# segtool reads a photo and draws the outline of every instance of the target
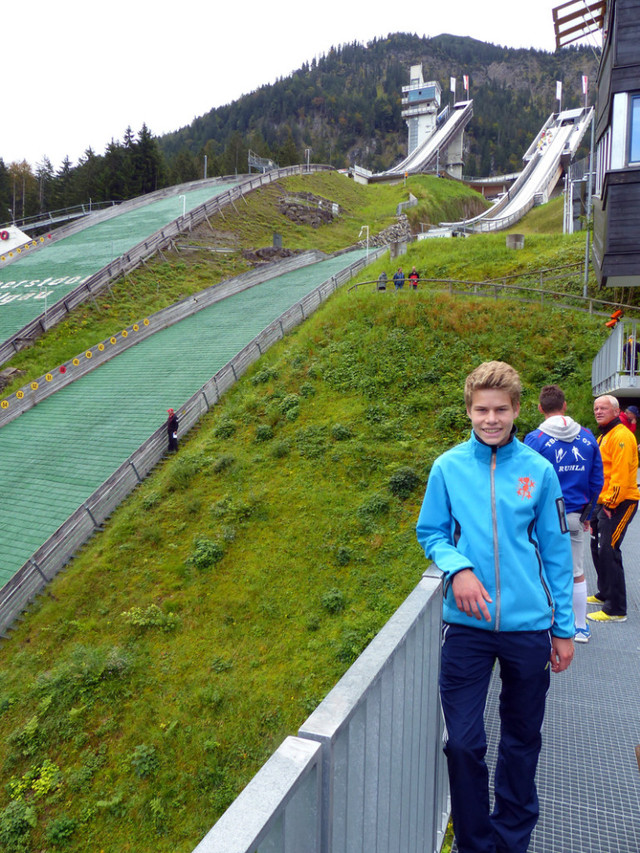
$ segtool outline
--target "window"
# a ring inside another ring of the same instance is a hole
[[[640,95],[635,95],[631,97],[630,135],[629,158],[629,163],[640,163]]]

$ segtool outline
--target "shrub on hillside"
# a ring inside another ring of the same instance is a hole
[[[0,814],[0,848],[7,853],[24,853],[30,849],[29,838],[31,829],[35,827],[37,822],[35,807],[26,804],[23,800],[12,800]]]
[[[469,421],[465,411],[461,406],[450,406],[442,408],[435,421],[435,426],[438,431],[442,432],[452,430],[466,430],[469,426]]]
[[[169,487],[170,491],[183,491],[191,485],[195,476],[209,464],[208,458],[203,454],[198,454],[194,455],[183,455],[178,457],[170,470]]]
[[[195,540],[194,545],[194,549],[188,559],[188,562],[200,570],[208,568],[214,565],[220,561],[224,555],[224,548],[218,542],[202,537]]]
[[[289,440],[285,439],[284,440],[278,441],[273,447],[271,451],[273,457],[277,459],[285,457],[289,455],[291,449],[291,445]]]
[[[52,819],[47,826],[46,833],[47,840],[55,848],[59,848],[65,846],[68,840],[76,829],[77,823],[75,819],[63,814],[60,817]]]
[[[278,375],[277,369],[273,368],[263,368],[252,377],[251,381],[253,385],[263,384],[267,382],[272,379],[277,379]]]
[[[237,426],[233,420],[227,417],[222,417],[214,430],[214,435],[218,438],[229,438],[236,432]]]
[[[338,423],[337,423],[332,426],[331,431],[332,438],[336,441],[342,441],[347,440],[353,436],[352,432],[348,427]]]
[[[271,440],[274,434],[273,428],[268,424],[260,424],[256,427],[255,434],[255,441],[259,443]]]
[[[364,522],[368,522],[374,519],[387,514],[390,507],[389,500],[385,495],[377,493],[369,497],[357,510],[357,514],[359,519]]]
[[[147,510],[151,509],[160,503],[161,499],[161,494],[157,491],[149,491],[144,497],[142,501],[143,509]]]
[[[226,470],[230,468],[235,462],[235,457],[231,455],[222,455],[215,460],[213,464],[213,471],[216,473],[221,473]]]
[[[179,626],[179,621],[178,617],[171,613],[165,613],[156,605],[152,603],[145,609],[138,607],[134,607],[129,610],[122,613],[121,615],[127,623],[141,631],[156,627],[166,632],[175,630]]]
[[[324,593],[321,599],[321,605],[328,613],[335,614],[342,612],[345,609],[346,603],[344,595],[338,588],[333,588]]]
[[[295,437],[298,450],[301,456],[310,459],[319,458],[325,451],[326,428],[321,425],[311,425],[302,429],[298,430]]]
[[[300,398],[297,394],[286,395],[280,404],[280,411],[288,421],[292,421],[296,420],[299,414]]]
[[[420,477],[414,469],[409,467],[402,467],[392,474],[389,481],[389,488],[392,494],[402,500],[408,498],[415,489],[420,485],[421,481]]]
[[[140,778],[146,778],[155,774],[159,766],[159,761],[157,756],[156,749],[153,745],[141,744],[135,748],[130,760],[132,766],[136,774]]]

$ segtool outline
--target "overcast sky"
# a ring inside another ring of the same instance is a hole
[[[201,115],[298,69],[304,62],[327,53],[330,47],[356,41],[363,43],[398,31],[431,37],[447,32],[510,47],[532,47],[549,51],[555,50],[552,10],[562,0],[491,0],[487,4],[472,0],[448,3],[363,4],[325,0],[321,3],[293,3],[283,0],[260,3],[201,2],[144,4],[136,0],[114,0],[97,6],[74,0],[61,0],[58,4],[36,0],[5,22],[2,52],[5,92],[0,134],[0,156],[6,164],[26,159],[34,167],[47,155],[57,171],[66,155],[75,165],[88,146],[101,155],[111,139],[121,140],[128,125],[136,135],[144,122],[155,136],[181,128]]]

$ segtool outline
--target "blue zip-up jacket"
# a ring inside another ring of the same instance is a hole
[[[497,631],[531,631],[551,629],[553,635],[564,638],[573,637],[575,632],[572,603],[573,585],[572,558],[561,489],[556,473],[548,461],[513,437],[508,444],[498,448],[483,444],[472,431],[471,438],[440,456],[432,467],[417,526],[417,537],[426,554],[445,575],[443,621]],[[486,604],[492,617],[490,622],[470,617],[456,606],[451,584],[454,573],[470,567],[493,599]]]

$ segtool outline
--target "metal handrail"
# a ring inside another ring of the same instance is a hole
[[[455,292],[464,295],[483,295],[478,288],[491,288],[495,297],[501,296],[503,290],[507,296],[522,292],[537,297],[529,301],[544,304],[545,296],[570,300],[574,300],[585,306],[589,314],[608,315],[614,310],[621,310],[626,313],[640,312],[640,307],[623,303],[607,301],[581,295],[560,291],[509,284],[507,282],[509,278],[523,278],[524,274],[513,274],[496,279],[481,281],[469,280],[428,278],[420,277],[418,283],[427,284],[446,285],[441,291],[447,290],[451,295]],[[552,268],[529,274],[533,277],[539,275],[542,281],[543,274],[560,270],[574,268],[578,271],[582,268],[582,261],[566,267]],[[348,293],[365,285],[378,285],[378,278],[355,283],[348,288]],[[456,286],[471,287],[473,291],[456,290]],[[393,280],[387,280],[387,289],[393,290]],[[559,305],[558,307],[575,308],[570,305]],[[556,279],[562,277],[555,275]]]
[[[102,209],[110,207],[116,207],[124,202],[112,200],[111,201],[93,202],[83,203],[59,209],[48,211],[43,211],[28,217],[15,218],[4,223],[0,223],[0,228],[5,228],[9,226],[15,226],[23,230],[28,226],[35,227],[56,221],[60,221],[66,218],[70,218],[74,215],[88,215]]]
[[[449,816],[448,774],[442,744],[444,726],[438,699],[442,597],[442,580],[436,566],[430,566],[417,586],[302,726],[297,736],[287,738],[197,846],[192,853],[301,853],[349,853],[356,850],[395,853],[400,850],[440,851]]]

